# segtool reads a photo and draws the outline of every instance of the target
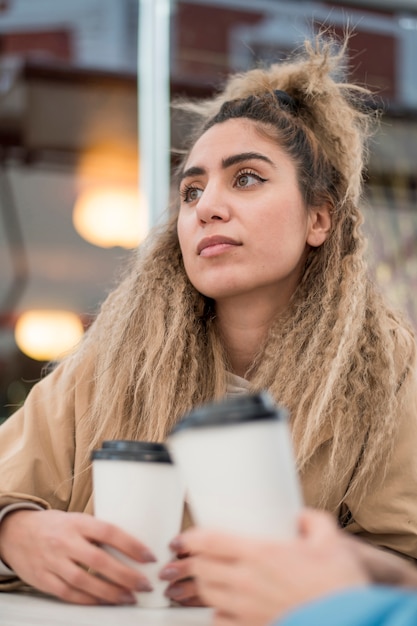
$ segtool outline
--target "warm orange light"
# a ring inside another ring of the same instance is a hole
[[[104,181],[106,185],[110,182],[113,184],[134,185],[137,181],[139,168],[138,159],[137,146],[135,141],[130,142],[117,140],[117,142],[103,142],[88,146],[79,156],[76,168],[78,180],[91,180]],[[102,132],[98,130],[94,133]]]
[[[15,331],[15,339],[18,346],[23,353],[36,360],[43,361],[59,360],[77,344],[83,336],[84,330],[80,318],[73,312],[61,310],[30,310],[21,314],[16,324]]]
[[[134,248],[145,238],[147,231],[147,213],[144,209],[137,189],[121,186],[101,187],[91,188],[81,192],[74,207],[73,218],[74,227],[83,238],[95,245],[105,248],[119,246],[126,248]]]

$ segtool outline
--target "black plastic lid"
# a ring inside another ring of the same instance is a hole
[[[218,401],[205,404],[187,413],[173,428],[170,435],[185,429],[237,424],[256,420],[275,419],[287,419],[287,412],[284,408],[277,406],[271,395],[265,391],[255,394],[243,394]]]
[[[161,444],[160,443],[157,449],[135,446],[121,448],[114,446],[105,447],[93,451],[91,455],[91,460],[108,460],[131,461],[145,462],[164,463],[172,463],[172,459],[166,447]],[[138,442],[129,442],[132,443],[140,443]]]
[[[128,451],[143,451],[141,450],[150,451],[162,452],[167,451],[166,446],[161,443],[145,441],[129,440],[105,440],[102,444],[102,449],[130,450]]]

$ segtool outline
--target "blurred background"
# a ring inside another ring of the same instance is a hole
[[[140,104],[147,95],[138,89],[138,62],[147,64],[147,53],[140,44],[144,16],[141,0],[0,0],[0,422],[20,405],[46,365],[54,362],[79,340],[131,254],[141,242],[151,221],[139,191],[139,169],[149,155],[140,153]],[[351,77],[377,92],[386,110],[379,131],[373,139],[364,202],[371,271],[393,304],[405,310],[417,329],[417,0],[296,1],[266,0],[169,0],[169,95],[199,97],[211,95],[228,73],[247,69],[264,62],[281,60],[324,24],[342,34],[348,25],[356,31],[349,48]],[[170,119],[170,134],[177,144],[186,129],[174,118]]]

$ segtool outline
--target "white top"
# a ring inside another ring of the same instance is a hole
[[[228,396],[233,396],[248,393],[249,389],[249,382],[245,379],[239,376],[229,372],[227,372],[227,392],[226,392]]]

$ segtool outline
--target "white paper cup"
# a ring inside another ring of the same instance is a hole
[[[183,476],[187,497],[192,515],[199,526],[257,536],[285,539],[296,535],[296,521],[302,506],[302,496],[294,461],[292,445],[286,410],[276,406],[268,393],[244,395],[205,405],[190,412],[174,427],[167,440],[167,445]]]
[[[94,507],[96,517],[118,526],[135,537],[150,549],[157,559],[156,563],[138,563],[113,549],[107,548],[119,558],[140,571],[148,578],[154,590],[150,592],[140,592],[136,594],[139,606],[150,608],[170,607],[170,601],[164,594],[168,583],[159,579],[158,575],[162,567],[173,558],[168,545],[181,529],[184,501],[184,490],[180,474],[163,445],[144,442],[116,442],[105,442],[102,449],[94,451],[92,455],[93,463]]]

